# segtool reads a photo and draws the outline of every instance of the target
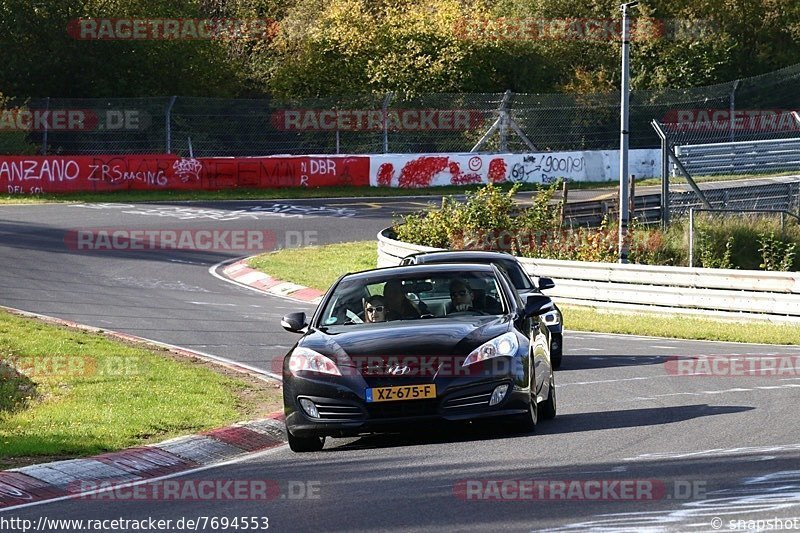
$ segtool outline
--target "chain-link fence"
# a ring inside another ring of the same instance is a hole
[[[422,153],[484,151],[522,152],[615,149],[619,146],[619,94],[528,94],[496,93],[488,94],[429,94],[406,100],[391,94],[352,96],[337,99],[257,100],[174,97],[99,99],[10,99],[4,103],[0,124],[0,154],[92,154],[173,153],[200,156],[232,156],[286,154],[379,153]],[[678,124],[705,119],[707,110],[724,111],[734,117],[729,128],[673,130],[673,144],[754,140],[767,132],[737,127],[737,113],[800,110],[800,64],[769,74],[703,88],[633,91],[630,100],[630,148],[657,147],[660,141],[650,124],[652,120]]]
[[[723,212],[734,210],[762,210],[799,214],[800,207],[800,94],[797,90],[797,69],[793,67],[753,79],[738,81],[731,84],[729,97],[708,100],[701,105],[677,107],[651,124],[662,142],[662,175],[666,178],[662,191],[668,191],[668,217],[685,216],[692,207]]]

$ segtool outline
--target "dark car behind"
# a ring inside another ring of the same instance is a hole
[[[414,265],[444,263],[465,263],[496,264],[504,271],[524,302],[529,294],[544,294],[540,291],[549,289],[555,286],[552,279],[544,277],[533,279],[528,275],[523,266],[515,256],[504,252],[469,250],[423,252],[409,255],[402,259],[401,265]],[[551,353],[552,364],[554,369],[559,369],[563,356],[563,319],[560,309],[551,299],[551,311],[543,315],[544,321],[550,331],[552,340]]]

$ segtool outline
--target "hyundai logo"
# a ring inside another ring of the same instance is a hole
[[[411,370],[408,365],[395,364],[387,367],[387,373],[391,375],[396,375],[394,376],[409,374]]]

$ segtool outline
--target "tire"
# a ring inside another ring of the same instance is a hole
[[[535,386],[536,382],[534,374],[533,362],[531,360],[530,381],[530,391],[528,409],[527,413],[518,417],[515,421],[516,423],[516,429],[525,433],[529,433],[534,431],[538,421],[539,410],[535,390]]]
[[[515,429],[525,433],[530,433],[534,431],[538,421],[538,410],[539,412],[538,404],[534,393],[531,394],[527,413],[523,415],[519,416]]]
[[[540,412],[542,419],[551,419],[555,418],[557,409],[556,392],[556,387],[553,375],[551,373],[549,388],[549,393],[547,398],[540,406]]]
[[[287,430],[288,439],[288,443],[291,450],[296,453],[313,452],[321,451],[323,449],[325,441],[325,437],[298,437],[294,436],[289,432]]]
[[[555,354],[551,353],[551,361],[552,369],[555,370],[559,369],[561,365],[562,361],[562,354],[559,350],[559,353]]]

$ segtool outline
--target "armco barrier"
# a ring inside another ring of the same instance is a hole
[[[282,156],[227,158],[222,157],[204,158],[182,158],[168,154],[120,156],[109,155],[85,156],[0,156],[0,192],[11,194],[29,194],[83,192],[102,192],[122,190],[211,190],[242,187],[251,188],[268,188],[305,186],[314,187],[344,185],[369,186],[369,156]]]
[[[676,145],[676,154],[690,174],[694,176],[707,175],[758,173],[796,171],[800,169],[800,138],[783,138],[752,141],[703,144]],[[673,176],[680,175],[674,164],[671,172]]]
[[[520,260],[531,275],[553,278],[556,286],[546,292],[559,303],[563,303],[622,310],[703,315],[727,319],[800,323],[800,273],[769,272],[725,269],[714,269],[569,261],[524,258]],[[404,256],[413,253],[438,249],[400,242],[390,237],[390,229],[378,233],[378,267],[396,266]]]

